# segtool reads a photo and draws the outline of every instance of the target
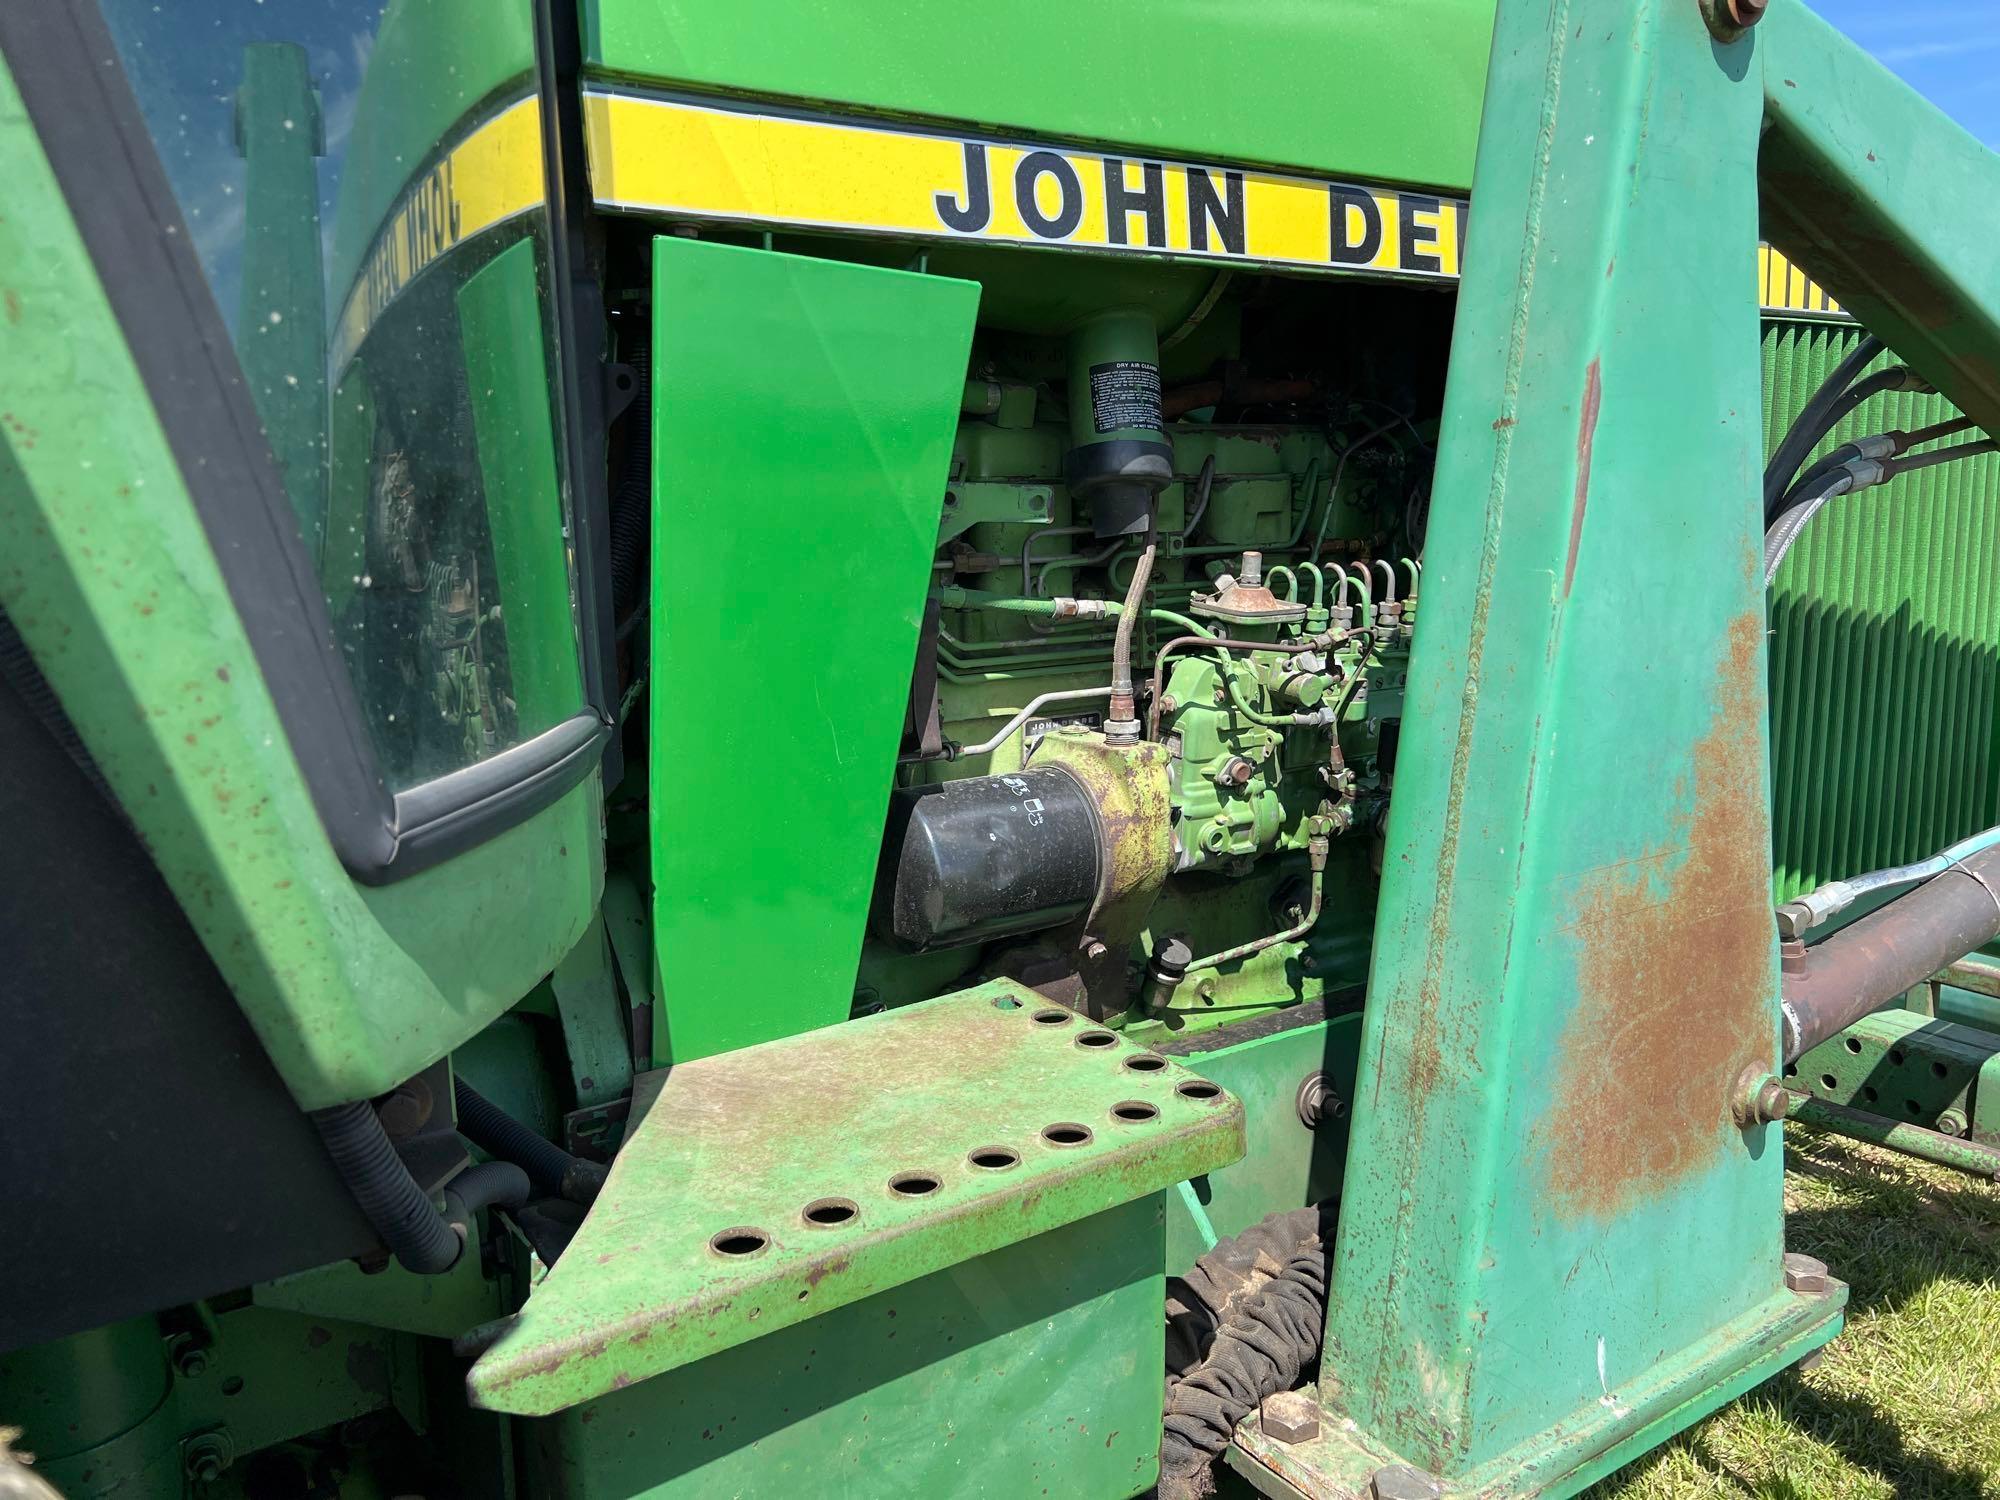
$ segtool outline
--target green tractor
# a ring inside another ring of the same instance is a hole
[[[2000,241],[1982,220],[2000,164],[1793,0],[1452,0],[1248,7],[775,0],[49,0],[0,8],[0,1069],[9,1217],[0,1323],[0,1493],[126,1497],[1294,1496],[1388,1500],[1573,1495],[1838,1335],[1846,1287],[1782,1240],[1786,1115],[1989,1175],[2000,1169],[2000,970],[1977,955],[2000,934],[1994,542],[1999,526]]]

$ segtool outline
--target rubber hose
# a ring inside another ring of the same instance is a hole
[[[628,361],[634,372],[636,388],[629,411],[627,440],[619,479],[612,496],[610,545],[614,620],[621,626],[637,606],[645,571],[650,527],[651,437],[649,348],[643,338],[632,348]]]
[[[363,1101],[310,1112],[310,1116],[328,1153],[355,1200],[385,1245],[408,1271],[426,1275],[442,1272],[455,1263],[462,1249],[462,1238],[450,1227],[395,1152],[371,1104]]]
[[[531,1184],[526,1172],[512,1162],[493,1160],[471,1166],[452,1179],[446,1189],[447,1213],[454,1222],[467,1222],[480,1210],[491,1208],[517,1210],[527,1202],[531,1192]]]
[[[526,1171],[536,1196],[564,1196],[565,1179],[580,1165],[577,1159],[497,1107],[471,1087],[463,1078],[454,1078],[454,1093],[459,1131],[493,1158],[517,1164]]]
[[[1873,335],[1865,335],[1855,349],[1840,363],[1808,401],[1774,454],[1764,476],[1764,501],[1767,517],[1777,505],[1800,467],[1832,426],[1825,418],[1867,366],[1881,353],[1885,345]]]

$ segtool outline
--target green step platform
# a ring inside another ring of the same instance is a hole
[[[475,1405],[518,1415],[549,1415],[957,1264],[1063,1227],[1239,1160],[1245,1150],[1242,1106],[1216,1084],[1008,981],[844,1024],[643,1074],[634,1087],[634,1121],[600,1198],[566,1253],[529,1298],[512,1327],[471,1367],[467,1386]]]

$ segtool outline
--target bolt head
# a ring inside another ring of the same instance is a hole
[[[1277,1441],[1289,1444],[1313,1440],[1319,1435],[1320,1415],[1317,1401],[1306,1393],[1294,1391],[1274,1394],[1265,1398],[1260,1407],[1260,1427],[1265,1435]]]
[[[1936,1129],[1941,1133],[1955,1137],[1963,1137],[1968,1131],[1969,1123],[1962,1111],[1951,1109],[1941,1113],[1936,1122]]]
[[[1326,1115],[1328,1098],[1331,1092],[1326,1082],[1323,1072],[1315,1071],[1302,1080],[1295,1097],[1295,1108],[1301,1123],[1308,1129],[1316,1129]]]
[[[178,1374],[185,1378],[197,1378],[204,1374],[208,1366],[207,1352],[198,1347],[185,1347],[175,1353],[174,1366]]]
[[[232,1444],[224,1433],[217,1431],[198,1435],[188,1440],[183,1448],[183,1471],[187,1478],[198,1483],[213,1483],[228,1468],[234,1456]]]
[[[1438,1500],[1442,1492],[1441,1483],[1434,1477],[1409,1465],[1399,1464],[1380,1469],[1371,1477],[1369,1493],[1373,1500]]]
[[[1784,1258],[1785,1284],[1789,1290],[1804,1295],[1823,1295],[1830,1289],[1831,1281],[1826,1263],[1804,1254],[1787,1254]]]

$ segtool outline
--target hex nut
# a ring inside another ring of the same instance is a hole
[[[1316,1070],[1302,1080],[1295,1094],[1295,1109],[1302,1125],[1309,1130],[1317,1129],[1327,1114],[1330,1099],[1337,1107],[1338,1102],[1322,1071]]]
[[[1386,1467],[1375,1472],[1370,1481],[1370,1495],[1373,1500],[1438,1500],[1442,1492],[1441,1483],[1434,1477],[1409,1465],[1399,1464]]]
[[[1263,1434],[1277,1441],[1289,1444],[1313,1440],[1319,1435],[1320,1415],[1317,1402],[1304,1392],[1288,1391],[1265,1397],[1260,1405],[1260,1426]]]
[[[1956,1109],[1948,1109],[1939,1116],[1936,1122],[1937,1131],[1948,1136],[1959,1137],[1965,1136],[1969,1128],[1969,1123],[1964,1113]]]
[[[1731,1106],[1733,1116],[1739,1128],[1748,1129],[1759,1125],[1783,1120],[1789,1113],[1791,1096],[1782,1081],[1758,1065],[1752,1065],[1740,1073]]]
[[[1822,1295],[1829,1291],[1831,1284],[1826,1263],[1802,1254],[1789,1253],[1784,1256],[1785,1284],[1789,1290],[1804,1295]]]
[[[220,1430],[193,1435],[184,1443],[182,1453],[183,1472],[188,1479],[201,1484],[213,1483],[235,1460],[234,1446],[227,1434]]]

